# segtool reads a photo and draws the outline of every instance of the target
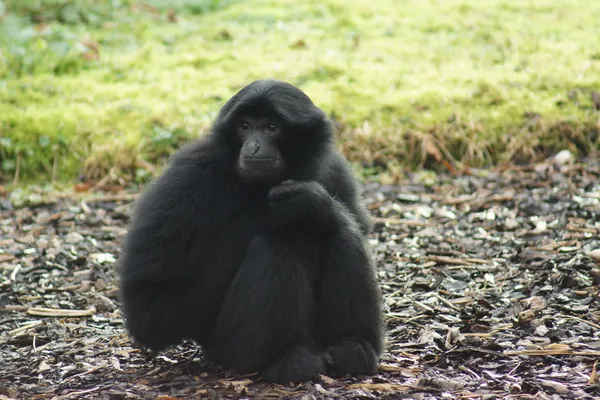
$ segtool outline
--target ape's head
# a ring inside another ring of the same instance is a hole
[[[330,144],[332,137],[331,126],[323,111],[316,107],[309,97],[299,89],[288,83],[274,80],[260,80],[252,83],[242,89],[228,101],[220,111],[213,131],[219,138],[229,141],[228,145],[236,150],[236,171],[241,180],[248,183],[274,185],[286,179],[293,178],[311,165],[317,160],[322,149]]]

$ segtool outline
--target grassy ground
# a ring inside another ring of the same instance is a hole
[[[440,160],[458,160],[470,165],[529,160],[566,147],[584,154],[598,148],[600,96],[593,93],[600,89],[599,2],[584,0],[374,0],[254,0],[242,1],[144,0],[99,1],[79,0],[0,0],[0,116],[0,155],[4,179],[70,179],[82,173],[91,179],[104,176],[108,171],[136,173],[141,180],[147,175],[148,165],[162,159],[184,140],[203,134],[220,107],[235,91],[256,78],[273,77],[297,84],[340,123],[340,146],[353,161],[362,162],[367,173],[424,162],[423,153]]]

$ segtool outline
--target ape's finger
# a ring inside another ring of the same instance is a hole
[[[297,195],[300,191],[299,187],[290,184],[283,186],[278,186],[271,189],[268,196],[269,200],[280,200],[288,198]]]
[[[280,183],[280,186],[284,186],[291,185],[297,183],[297,181],[292,179],[287,179],[289,180],[286,180]]]

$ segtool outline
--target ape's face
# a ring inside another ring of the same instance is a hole
[[[267,115],[263,116],[241,115],[236,122],[236,135],[242,144],[236,166],[237,175],[245,182],[255,184],[276,184],[283,179],[286,168],[286,164],[279,147],[285,134],[285,127],[281,120],[276,117]]]

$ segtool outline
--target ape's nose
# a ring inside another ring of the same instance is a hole
[[[253,144],[253,148],[251,152],[253,156],[254,155],[258,152],[260,148],[260,144],[257,142],[256,142]]]

